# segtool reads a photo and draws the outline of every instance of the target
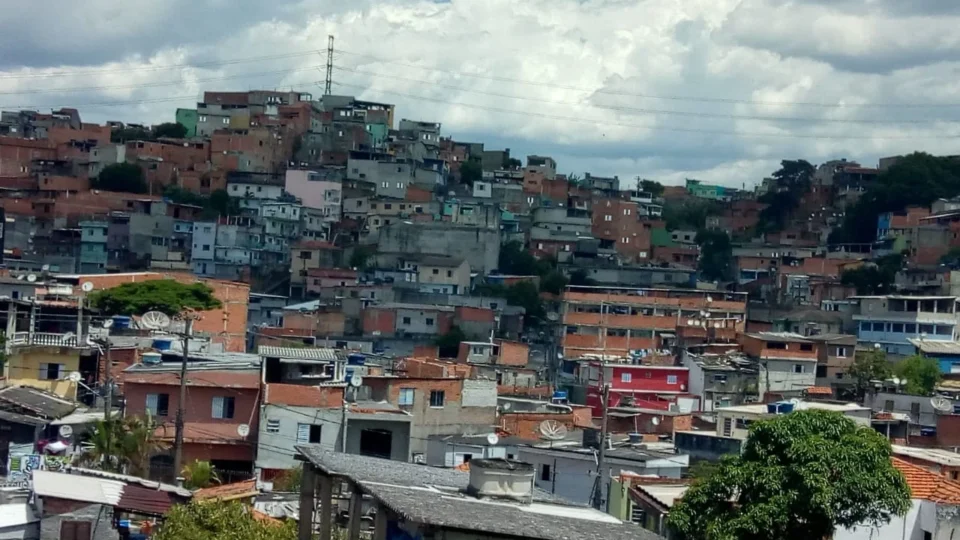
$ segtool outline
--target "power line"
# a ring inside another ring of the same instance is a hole
[[[960,103],[935,104],[927,103],[873,103],[855,104],[797,101],[758,100],[731,98],[722,98],[652,94],[609,90],[601,88],[589,88],[553,83],[547,83],[514,78],[479,74],[407,63],[402,61],[337,49],[338,53],[358,57],[369,58],[378,62],[387,63],[417,69],[446,73],[465,77],[515,83],[554,89],[562,89],[609,95],[636,97],[649,99],[711,103],[759,105],[772,106],[784,105],[829,108],[937,108],[960,107]]]
[[[337,66],[333,67],[337,70],[420,83],[470,93],[549,104],[572,106],[581,105],[594,108],[643,114],[664,115],[703,118],[715,118],[743,120],[807,122],[813,123],[868,124],[888,125],[897,124],[931,124],[925,120],[868,120],[785,116],[743,115],[690,111],[683,111],[629,107],[597,104],[587,102],[563,101],[551,100],[476,90],[459,86],[441,84],[431,81],[367,71]],[[943,122],[956,122],[960,120],[937,120]]]
[[[12,79],[49,78],[79,75],[95,75],[113,73],[146,72],[170,70],[185,68],[214,67],[253,62],[310,56],[316,54],[317,50],[299,52],[266,56],[244,57],[229,60],[173,64],[150,66],[74,71],[65,71],[46,73],[14,74],[6,74],[0,75],[0,80]]]
[[[251,72],[234,75],[186,81],[182,79],[175,81],[151,83],[143,83],[124,85],[115,85],[37,89],[21,91],[10,91],[0,92],[0,95],[52,94],[83,91],[96,90],[133,89],[178,85],[186,83],[202,83],[279,74],[285,74],[306,71],[311,71],[324,65],[313,65],[301,68],[256,72]]]
[[[463,103],[422,96],[414,95],[388,90],[384,90],[361,85],[342,83],[337,82],[336,85],[405,97],[411,99],[475,109],[549,119],[604,126],[612,126],[632,128],[656,131],[668,131],[720,135],[733,135],[741,137],[786,138],[822,140],[905,140],[959,138],[960,135],[939,134],[900,136],[858,136],[824,135],[781,133],[766,133],[694,128],[685,128],[652,124],[646,125],[632,124],[614,121],[572,117],[527,111],[521,111],[496,107]]]

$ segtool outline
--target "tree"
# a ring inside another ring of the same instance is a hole
[[[351,268],[355,268],[360,271],[366,269],[369,259],[374,253],[374,249],[366,246],[356,246],[353,251],[349,260],[349,265]]]
[[[141,194],[147,192],[149,188],[145,179],[143,171],[138,165],[130,163],[115,163],[107,166],[102,170],[94,183],[94,188],[102,190],[109,191],[135,193]]]
[[[207,200],[207,204],[204,205],[205,209],[218,216],[226,216],[239,215],[241,211],[239,198],[230,197],[225,189],[217,189],[212,192]]]
[[[731,279],[733,271],[732,245],[726,232],[718,230],[708,230],[704,229],[697,233],[695,241],[700,248],[700,256],[698,264],[698,269],[704,279],[714,281],[723,281]]]
[[[872,387],[872,381],[877,380],[881,381],[890,377],[891,371],[891,366],[886,357],[886,353],[880,349],[875,349],[871,351],[860,351],[855,353],[855,358],[847,374],[856,381],[856,388],[859,399],[862,400],[865,395]]]
[[[176,122],[172,123],[163,123],[153,126],[153,139],[164,138],[170,138],[181,139],[186,137],[187,132],[187,128],[181,124]]]
[[[898,377],[905,381],[905,393],[919,395],[932,395],[937,385],[942,379],[942,374],[939,364],[936,360],[918,354],[905,359],[895,365],[894,370]]]
[[[187,504],[176,505],[170,510],[153,538],[157,540],[297,540],[297,528],[295,519],[282,522],[257,520],[241,502],[204,502],[194,501]]]
[[[947,266],[953,269],[957,269],[960,265],[960,248],[956,247],[953,247],[945,254],[940,258],[939,263]]]
[[[461,183],[471,186],[476,182],[482,180],[482,166],[480,160],[475,158],[471,158],[461,164],[460,169],[460,179]]]
[[[525,324],[529,326],[536,326],[545,316],[545,311],[536,286],[530,281],[523,280],[507,288],[504,295],[509,305],[519,306],[525,308]]]
[[[167,444],[155,438],[156,423],[149,414],[146,418],[130,417],[123,419],[104,419],[98,420],[88,440],[89,447],[83,460],[87,465],[99,467],[103,470],[125,472],[146,477],[149,473],[149,458],[165,450]]]
[[[509,170],[517,170],[522,167],[522,163],[519,159],[513,158],[507,158],[503,163],[503,168]]]
[[[196,460],[192,463],[186,465],[180,473],[183,477],[185,481],[185,487],[192,490],[205,488],[221,483],[220,479],[210,462]]]
[[[901,269],[905,258],[899,254],[892,254],[877,259],[875,263],[868,263],[854,269],[845,270],[841,275],[841,283],[846,286],[851,286],[855,288],[858,294],[866,295],[885,294],[893,292],[896,275]]]
[[[587,270],[583,269],[578,269],[573,271],[570,275],[569,280],[569,285],[584,286],[592,286],[596,285],[595,280],[589,278]]]
[[[128,141],[141,140],[146,141],[153,140],[153,134],[145,128],[140,126],[133,127],[127,127],[111,130],[111,142],[116,143],[123,143]]]
[[[557,268],[557,260],[551,256],[545,257],[539,260],[526,250],[520,241],[511,241],[501,245],[499,256],[499,268],[500,273],[509,275],[530,276],[534,275],[545,276]]]
[[[650,193],[654,197],[659,197],[663,194],[664,190],[664,186],[659,182],[638,177],[637,178],[639,187],[641,191]]]
[[[705,228],[707,216],[722,214],[723,204],[717,201],[693,198],[688,198],[680,201],[666,201],[663,210],[663,217],[668,230],[684,229],[699,230]]]
[[[202,311],[218,308],[223,304],[213,296],[213,289],[201,282],[186,284],[170,279],[159,279],[132,283],[125,283],[116,287],[96,292],[89,296],[90,305],[104,313],[112,315],[140,315],[148,311],[160,311],[168,315],[175,315],[188,310]]]
[[[453,325],[446,333],[438,337],[435,342],[439,350],[439,356],[443,358],[453,358],[457,356],[459,352],[459,346],[461,342],[466,340],[466,335],[459,326]]]
[[[893,515],[904,515],[910,507],[910,490],[903,476],[892,464],[890,443],[869,426],[861,426],[839,413],[816,410],[804,410],[753,423],[741,455],[724,457],[714,474],[694,482],[668,515],[668,522],[685,540],[781,540],[830,538],[838,527],[847,528],[859,525],[877,526],[888,522]]]
[[[772,174],[775,184],[771,191],[759,197],[758,201],[767,204],[766,208],[761,211],[758,217],[757,232],[762,233],[776,232],[783,230],[809,188],[811,180],[816,169],[813,165],[804,160],[782,160],[780,169]]]
[[[558,295],[562,293],[568,282],[563,273],[557,270],[553,270],[545,276],[541,278],[540,285],[540,291],[547,292]]]
[[[302,467],[296,467],[284,471],[273,480],[273,492],[298,492],[302,482]]]

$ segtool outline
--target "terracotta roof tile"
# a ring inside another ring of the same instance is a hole
[[[814,386],[806,389],[806,395],[826,395],[828,396],[833,394],[831,387],[819,386]]]
[[[194,493],[194,500],[202,501],[211,500],[231,501],[237,499],[256,496],[259,492],[256,480],[249,480],[238,482],[201,489]]]
[[[914,499],[923,499],[933,502],[951,504],[955,505],[960,504],[960,483],[952,481],[943,476],[898,458],[892,458],[893,464],[905,477]]]

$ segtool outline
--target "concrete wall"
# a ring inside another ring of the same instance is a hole
[[[905,516],[891,516],[890,522],[880,527],[856,527],[849,529],[838,529],[833,536],[833,540],[924,540],[924,528],[921,522],[921,507],[930,503],[921,500],[913,499],[911,507]],[[927,531],[933,533],[935,529],[931,528]]]
[[[42,515],[40,526],[40,539],[60,539],[61,521],[91,521],[91,540],[119,540],[119,533],[112,525],[112,508],[101,505],[46,497],[41,501]]]
[[[497,268],[499,261],[500,236],[499,231],[460,227],[452,227],[448,225],[420,224],[407,225],[402,222],[381,228],[379,240],[379,250],[383,252],[394,252],[445,255],[466,259],[472,271],[486,274]]]
[[[216,223],[208,222],[197,222],[194,227],[192,242],[191,258],[193,261],[202,260],[213,260],[214,258],[217,235],[217,227]]]
[[[261,408],[260,427],[257,454],[256,467],[264,469],[289,469],[298,466],[298,462],[294,459],[294,445],[301,444],[297,440],[298,424],[322,425],[320,446],[326,450],[335,451],[340,449],[338,442],[341,428],[342,411],[338,409],[320,409],[305,407],[279,406],[268,404]],[[279,420],[279,433],[267,433],[268,421]]]
[[[758,382],[761,397],[765,392],[775,392],[796,393],[816,384],[816,363],[804,360],[763,360],[767,368],[761,374]],[[802,366],[803,372],[798,374],[794,372],[795,366]]]
[[[392,435],[391,454],[390,459],[405,462],[410,462],[410,447],[412,442],[411,423],[403,421],[388,421],[376,420],[374,415],[370,415],[370,419],[362,418],[357,418],[357,414],[352,416],[348,419],[346,449],[347,453],[356,454],[361,454],[360,449],[361,433],[368,429],[389,431]]]

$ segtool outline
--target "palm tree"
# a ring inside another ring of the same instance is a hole
[[[221,482],[218,476],[209,461],[202,461],[196,460],[184,467],[181,473],[185,480],[184,485],[189,489],[202,489]]]
[[[120,453],[128,467],[128,474],[143,476],[149,475],[149,463],[152,456],[166,450],[168,445],[156,439],[155,433],[157,425],[149,413],[146,418],[131,417],[124,420],[123,425],[123,435],[121,442]]]
[[[85,455],[81,460],[86,466],[98,466],[106,470],[117,470],[121,464],[120,448],[122,439],[124,435],[121,422],[113,420],[106,420],[100,419],[97,423],[86,442]]]

